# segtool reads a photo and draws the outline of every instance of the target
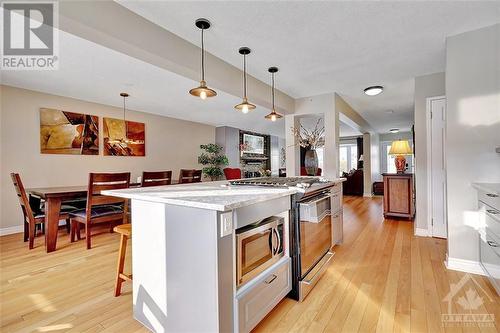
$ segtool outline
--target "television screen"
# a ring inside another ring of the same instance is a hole
[[[247,134],[243,134],[243,140],[244,146],[243,153],[264,154],[264,137],[260,136],[253,135]]]

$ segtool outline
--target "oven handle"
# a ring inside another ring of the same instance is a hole
[[[316,204],[317,203],[325,199],[332,197],[332,193],[330,192],[325,192],[325,193],[318,197],[317,199],[308,201],[299,202],[299,204],[310,205]]]

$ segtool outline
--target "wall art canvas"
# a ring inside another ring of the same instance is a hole
[[[243,134],[244,149],[243,152],[246,153],[260,154],[264,154],[264,137],[260,136],[253,135],[247,134]]]
[[[40,145],[42,154],[61,154],[84,155],[99,155],[99,118],[96,116],[53,109],[47,108],[40,108]]]
[[[103,118],[103,129],[104,155],[111,156],[145,156],[145,124],[140,122],[126,121],[122,119]]]

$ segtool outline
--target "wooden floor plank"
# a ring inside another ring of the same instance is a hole
[[[447,303],[442,301],[450,290],[450,286],[459,282],[467,274],[448,270],[443,265],[446,252],[446,240],[413,236],[413,222],[384,219],[382,215],[382,201],[380,197],[368,198],[344,196],[344,243],[335,247],[335,256],[325,274],[303,303],[285,299],[255,328],[255,332],[384,332],[497,332],[500,325],[500,298],[484,276],[471,275],[476,282],[468,281],[455,297],[465,299],[471,290],[481,297],[483,302],[475,311],[490,313],[495,316],[495,326],[484,327],[474,324],[469,327],[443,327],[441,315],[447,312]],[[115,298],[113,292],[119,237],[106,231],[105,226],[95,238],[93,248],[86,251],[84,242],[69,243],[67,234],[61,229],[57,251],[46,255],[42,236],[36,239],[34,250],[29,251],[20,234],[0,236],[0,332],[148,332],[132,316],[131,283],[125,283],[123,296]],[[463,311],[455,299],[451,311]],[[127,250],[126,270],[130,269],[130,250]]]

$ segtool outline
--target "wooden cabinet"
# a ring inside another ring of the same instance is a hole
[[[413,174],[407,173],[397,174],[391,173],[383,173],[384,185],[384,217],[401,217],[411,219],[413,219],[415,210],[414,207]]]

